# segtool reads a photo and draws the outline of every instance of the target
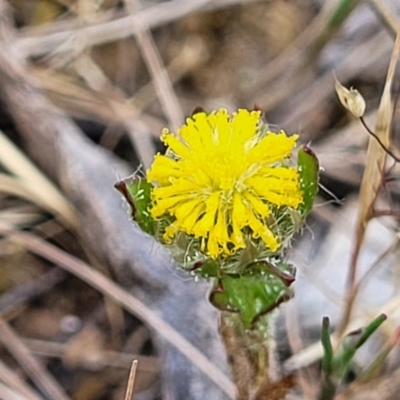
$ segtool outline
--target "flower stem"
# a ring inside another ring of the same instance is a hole
[[[237,386],[238,394],[238,399],[258,399],[279,400],[285,398],[289,389],[294,386],[294,379],[292,375],[280,377],[273,361],[276,347],[275,342],[273,338],[271,326],[274,322],[275,318],[275,314],[268,314],[261,316],[256,325],[250,329],[245,329],[242,320],[238,314],[229,312],[222,312],[220,320],[220,328],[222,336],[227,352],[232,371],[233,379]]]

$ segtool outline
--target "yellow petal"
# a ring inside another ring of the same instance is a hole
[[[242,197],[239,193],[235,191],[233,195],[232,214],[232,223],[237,225],[239,229],[246,225],[247,221],[247,217],[246,206],[243,204]]]
[[[164,242],[170,244],[178,231],[178,227],[173,223],[172,224],[166,227],[165,232],[163,236]]]
[[[211,232],[207,241],[207,251],[208,255],[212,258],[217,258],[221,253],[222,252],[218,244],[218,242],[215,236]]]
[[[201,138],[203,145],[203,150],[209,149],[215,145],[212,139],[213,127],[210,122],[209,117],[204,113],[198,113],[193,116],[193,122],[194,120],[193,126],[198,132]]]
[[[278,134],[270,132],[258,143],[249,151],[248,158],[251,163],[256,163],[260,162],[264,163],[271,163],[282,160],[290,156],[292,149],[296,146],[297,135],[293,135],[289,137],[282,131]]]
[[[253,236],[257,238],[257,237],[261,237],[266,246],[272,251],[276,251],[280,245],[277,239],[269,228],[258,220],[252,213],[249,219],[249,225],[253,232]]]
[[[247,210],[245,205],[243,204],[241,196],[237,191],[233,195],[233,202],[231,212],[231,217],[232,233],[230,239],[234,245],[235,249],[244,248],[244,242],[243,235],[241,230],[247,223]]]
[[[222,248],[225,254],[229,254],[228,248],[227,245],[229,241],[228,229],[227,222],[227,216],[225,211],[221,205],[218,210],[217,221],[214,227],[210,236],[212,235],[215,236],[215,240],[217,241]]]
[[[221,109],[215,114],[214,129],[214,140],[217,145],[223,148],[230,146],[231,140],[231,124],[229,121],[229,117],[227,112],[225,109]]]
[[[239,109],[237,113],[234,113],[232,120],[233,131],[232,134],[235,142],[240,144],[243,150],[243,144],[253,137],[254,137],[256,132],[259,121],[260,121],[261,113],[260,111],[249,111],[245,109]]]
[[[200,203],[193,207],[191,213],[181,222],[180,226],[182,230],[189,234],[194,234],[193,229],[197,221],[202,213],[204,212],[205,206],[203,202]]]
[[[206,209],[205,214],[201,218],[196,224],[193,229],[193,234],[194,232],[195,237],[204,237],[208,236],[208,235],[215,224],[216,215],[219,205],[219,192],[213,192],[208,198],[205,203]]]
[[[153,163],[151,169],[147,171],[146,175],[149,182],[156,182],[160,184],[168,184],[171,177],[175,177],[184,176],[184,172],[179,166],[178,162],[168,157],[159,154],[156,155]]]
[[[155,199],[162,199],[168,197],[173,197],[177,195],[180,195],[184,194],[189,195],[192,193],[197,193],[199,190],[199,186],[195,183],[187,179],[181,179],[173,180],[169,186],[158,187],[153,190],[153,195]]]
[[[244,195],[245,198],[249,203],[254,210],[262,217],[267,217],[271,212],[269,206],[258,197],[255,196],[248,192],[247,191]]]
[[[188,123],[181,128],[178,133],[191,149],[195,149],[197,154],[197,152],[201,152],[202,150],[203,145],[201,140],[201,136],[199,132],[196,128],[192,119],[188,119]]]
[[[163,198],[157,200],[153,207],[150,210],[150,214],[155,218],[157,218],[162,215],[166,213],[171,213],[174,207],[181,202],[186,200],[188,196],[184,195],[179,196]],[[156,192],[157,188],[152,191]]]
[[[287,180],[290,180],[298,182],[299,180],[299,175],[297,169],[292,167],[262,167],[258,172],[258,174],[264,177],[274,177]]]
[[[190,216],[200,203],[203,207],[204,209],[204,205],[201,198],[197,197],[199,198],[188,200],[186,201],[181,203],[179,207],[175,207],[174,214],[178,222],[179,221],[183,221],[183,222]],[[199,215],[197,212],[197,216],[196,219],[197,219]]]
[[[267,178],[255,176],[246,180],[256,195],[269,202],[278,206],[284,206],[284,205],[296,208],[302,201],[302,194],[297,182],[281,180],[282,179],[271,177]]]
[[[163,133],[161,139],[169,148],[172,152],[180,158],[182,159],[187,158],[191,156],[191,151],[178,137],[171,133]]]
[[[234,245],[234,250],[237,250],[241,248],[245,248],[245,244],[243,236],[243,233],[238,229],[237,225],[233,225],[233,229],[230,238],[231,243]]]

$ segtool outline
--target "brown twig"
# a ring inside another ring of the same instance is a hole
[[[389,148],[385,147],[381,140],[368,126],[365,121],[363,117],[360,117],[360,120],[362,124],[367,131],[371,136],[375,138],[375,139],[384,151],[393,158],[396,162],[400,162],[400,158],[395,155]]]

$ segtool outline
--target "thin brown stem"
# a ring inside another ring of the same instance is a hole
[[[364,127],[371,136],[375,138],[375,139],[384,151],[393,158],[396,162],[400,162],[400,158],[398,157],[390,150],[384,145],[380,139],[368,126],[365,121],[363,117],[360,117],[360,120]]]
[[[363,239],[365,232],[365,225],[358,225],[355,237],[357,238],[352,252],[350,265],[349,272],[347,280],[347,296],[343,316],[336,332],[336,337],[341,337],[343,334],[350,320],[351,315],[357,292],[355,289],[356,287],[356,276],[358,260],[361,249]]]

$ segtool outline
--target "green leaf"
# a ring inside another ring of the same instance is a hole
[[[278,276],[265,265],[255,265],[244,274],[230,275],[224,275],[219,279],[210,296],[211,303],[216,307],[223,310],[238,312],[246,329],[251,327],[258,317],[273,310],[283,302],[291,298],[292,293],[288,286],[294,280],[287,279],[285,275]]]
[[[319,173],[319,163],[317,158],[314,152],[307,146],[302,146],[298,152],[298,169],[300,176],[300,182],[301,188],[303,192],[303,204],[300,205],[299,210],[303,218],[312,210],[313,205],[315,197],[318,191]]]
[[[331,375],[332,368],[333,350],[330,335],[330,321],[328,317],[323,317],[323,320],[321,334],[321,342],[323,347],[324,353],[322,361],[322,369],[327,376]]]
[[[342,379],[345,378],[349,370],[351,362],[354,356],[357,351],[370,337],[380,326],[387,318],[385,314],[381,314],[367,325],[367,326],[358,330],[354,331],[347,335],[344,339],[341,347],[337,355],[334,356],[333,361],[333,366],[337,375]]]
[[[115,188],[124,196],[131,208],[131,215],[133,219],[143,231],[154,236],[155,230],[155,222],[148,211],[151,204],[151,192],[153,188],[153,185],[143,178],[129,178],[116,183]]]

